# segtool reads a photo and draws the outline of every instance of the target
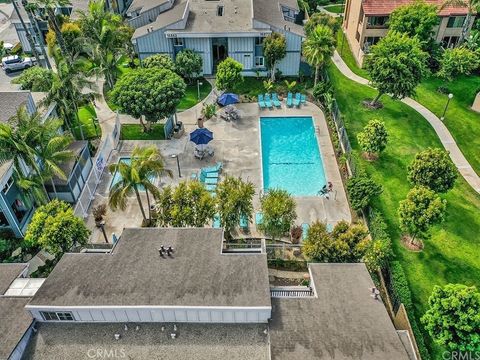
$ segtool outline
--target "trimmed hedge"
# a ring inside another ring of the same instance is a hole
[[[370,212],[369,221],[369,229],[371,236],[373,240],[390,239],[390,237],[387,231],[387,225],[384,219],[384,218],[380,212],[374,210]]]
[[[424,342],[423,334],[420,329],[413,314],[414,314],[413,302],[407,279],[402,266],[399,261],[392,261],[390,264],[391,286],[395,296],[404,304],[412,330],[414,334],[417,344],[422,360],[426,360],[430,359],[430,356]]]

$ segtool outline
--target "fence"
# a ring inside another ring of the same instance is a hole
[[[96,154],[93,161],[94,165],[81,192],[74,210],[76,216],[87,218],[89,208],[94,198],[95,193],[99,183],[100,183],[103,171],[113,150],[117,147],[120,136],[120,124],[118,112],[115,121],[115,125],[112,133],[108,134]]]

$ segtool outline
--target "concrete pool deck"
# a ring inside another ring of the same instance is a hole
[[[241,120],[234,122],[227,122],[219,117],[206,121],[204,126],[214,133],[214,140],[209,144],[215,151],[214,156],[199,160],[193,157],[194,145],[188,139],[188,134],[197,127],[194,116],[181,119],[185,126],[185,135],[178,139],[159,141],[122,141],[117,152],[112,154],[109,163],[118,161],[118,157],[129,156],[134,146],[157,145],[165,159],[166,167],[172,170],[174,174],[173,179],[161,178],[158,185],[173,184],[190,179],[191,173],[197,173],[201,167],[210,166],[221,160],[224,165],[223,174],[239,177],[252,182],[257,190],[254,199],[255,212],[260,210],[260,196],[262,189],[262,176],[261,151],[259,133],[259,118],[267,116],[312,116],[315,122],[316,132],[327,181],[333,182],[333,191],[329,200],[319,196],[307,197],[295,197],[297,204],[297,224],[319,221],[334,225],[341,220],[351,221],[351,215],[341,177],[330,138],[326,121],[321,109],[310,102],[300,108],[286,108],[271,110],[260,110],[256,103],[236,104],[241,114]],[[109,237],[113,231],[119,235],[124,227],[141,225],[141,215],[136,201],[133,197],[129,202],[126,211],[109,211],[107,216],[106,231]],[[105,170],[93,206],[108,199],[108,188],[112,177]],[[259,236],[253,222],[247,235],[239,231],[238,236]],[[95,229],[92,238],[92,242],[104,242],[103,237],[98,229]],[[170,156],[178,153],[183,178],[179,178],[175,159]],[[90,215],[88,221],[90,228],[95,228]]]

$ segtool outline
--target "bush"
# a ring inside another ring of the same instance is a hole
[[[324,105],[325,105],[325,94],[329,94],[333,95],[333,88],[330,82],[326,80],[319,80],[313,89],[313,95],[315,99]]]
[[[378,184],[364,173],[360,173],[359,175],[353,177],[348,180],[346,185],[351,205],[354,210],[359,211],[366,208],[370,203],[373,198],[380,194],[383,190],[382,186]]]
[[[169,55],[163,54],[155,54],[157,55],[153,55],[146,58],[142,61],[142,66],[145,68],[164,68],[169,70],[175,72],[175,65],[173,61],[170,57]]]
[[[220,62],[217,68],[216,79],[216,87],[220,90],[230,90],[237,84],[243,82],[243,76],[240,74],[243,70],[243,65],[232,58],[229,57],[224,60]]]
[[[194,51],[189,49],[185,49],[178,53],[175,60],[175,65],[177,73],[191,83],[192,79],[198,76],[202,72],[203,62],[202,57]]]
[[[380,212],[376,211],[372,211],[372,212],[369,219],[369,229],[371,236],[373,240],[385,239],[389,239],[390,237],[388,233],[387,232],[387,225],[382,214]]]
[[[52,85],[53,79],[53,71],[43,68],[39,66],[34,66],[22,72],[22,73],[19,77],[12,80],[12,83],[20,85],[22,90],[30,90],[36,92],[46,92],[50,90]]]

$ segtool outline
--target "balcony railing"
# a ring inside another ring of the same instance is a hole
[[[314,293],[313,288],[309,287],[299,286],[290,286],[286,287],[276,287],[270,289],[271,297],[274,298],[288,298],[309,297],[313,297]]]

